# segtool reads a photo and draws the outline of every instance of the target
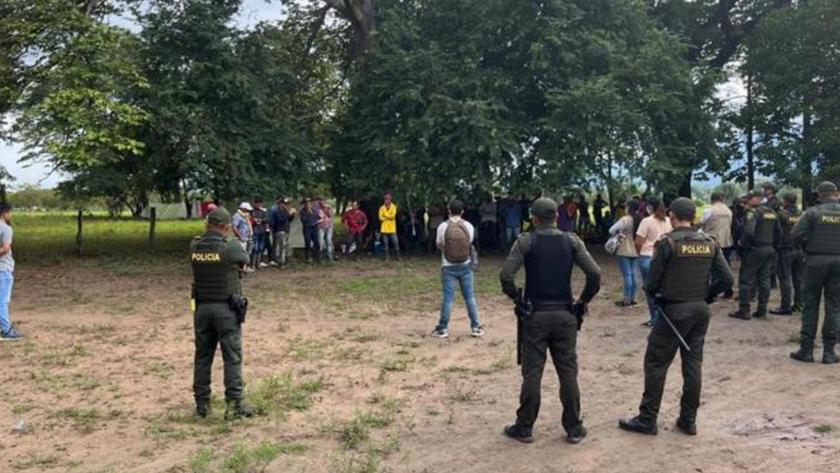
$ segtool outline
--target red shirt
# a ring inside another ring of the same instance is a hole
[[[359,209],[349,209],[343,214],[342,221],[348,232],[355,235],[363,232],[368,224],[368,220],[366,214]]]

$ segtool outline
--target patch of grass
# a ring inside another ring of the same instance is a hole
[[[70,408],[59,411],[57,415],[71,420],[74,429],[83,434],[89,434],[96,430],[96,425],[101,419],[99,412],[94,408],[87,409],[77,408]]]
[[[393,356],[383,360],[380,364],[380,369],[386,372],[403,371],[407,371],[415,360],[415,358],[406,350],[400,350]]]
[[[285,452],[281,445],[268,442],[263,442],[253,448],[248,448],[245,444],[241,443],[237,444],[229,455],[224,458],[222,462],[222,471],[232,473],[264,472],[271,462]]]
[[[289,342],[289,349],[291,357],[298,361],[313,360],[321,359],[325,356],[327,345],[327,341],[311,338],[297,337]]]
[[[393,423],[398,407],[396,401],[386,401],[379,412],[367,411],[369,412],[357,412],[354,417],[341,428],[339,435],[342,442],[346,449],[356,450],[367,444],[370,438],[370,430],[384,428],[389,426]]]
[[[26,470],[35,468],[41,470],[56,468],[60,461],[59,457],[55,455],[47,455],[29,454],[26,458],[19,460],[12,464],[12,468],[19,470]]]
[[[188,437],[188,432],[184,430],[174,428],[170,426],[159,423],[154,423],[145,429],[146,434],[160,440],[182,440]]]
[[[371,451],[362,456],[354,455],[350,455],[346,454],[335,459],[330,466],[329,473],[377,473],[381,472],[379,458],[375,452]]]
[[[826,434],[831,432],[835,430],[834,426],[830,424],[822,424],[814,427],[813,426],[813,431],[820,434]]]
[[[33,410],[39,406],[30,401],[28,401],[23,403],[12,406],[12,413],[16,415],[24,414]]]
[[[202,447],[189,459],[188,465],[192,473],[206,473],[210,471],[210,466],[214,457],[213,450],[209,447]]]
[[[295,382],[291,375],[287,373],[279,377],[273,376],[262,380],[258,387],[249,394],[247,400],[260,414],[281,417],[286,413],[293,410],[302,411],[307,410],[313,403],[312,396],[322,390],[324,386],[320,379]]]
[[[450,400],[457,402],[471,402],[477,399],[478,394],[477,391],[471,390],[463,391],[457,388],[450,396]]]
[[[147,363],[144,369],[144,374],[146,375],[159,377],[161,379],[165,380],[169,378],[172,373],[173,369],[172,365],[168,363],[161,361],[152,361]]]

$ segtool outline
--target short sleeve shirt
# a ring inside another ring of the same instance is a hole
[[[249,240],[251,237],[251,226],[247,218],[240,212],[236,212],[232,218],[232,225],[236,229],[243,240]]]
[[[653,216],[649,216],[642,220],[638,229],[636,235],[644,239],[644,241],[640,252],[640,256],[653,256],[655,244],[662,236],[673,231],[669,219],[661,220]]]
[[[473,225],[464,219],[458,219],[456,220],[446,220],[437,227],[436,234],[436,244],[441,246],[444,244],[446,231],[449,225],[450,221],[457,223],[458,222],[462,222],[465,226],[471,242],[474,240],[475,231]],[[469,264],[469,261],[464,263],[451,263],[447,261],[443,252],[441,254],[442,266],[457,266],[467,264]]]
[[[0,246],[7,244],[11,245],[13,238],[13,229],[4,221],[0,220]],[[15,264],[11,249],[10,251],[0,257],[0,271],[14,271]]]

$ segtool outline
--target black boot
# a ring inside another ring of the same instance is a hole
[[[766,309],[764,310],[757,310],[752,314],[752,318],[763,319],[767,317],[767,313]]]
[[[748,310],[747,310],[740,309],[736,311],[729,314],[729,317],[744,320],[751,320]]]
[[[242,418],[249,418],[254,416],[254,410],[250,407],[246,405],[240,400],[228,400],[227,402],[225,414],[225,420],[234,420]]]
[[[840,360],[834,350],[834,345],[824,345],[824,349],[823,353],[822,362],[824,364],[834,364],[839,362]]]
[[[649,435],[657,435],[658,429],[655,422],[644,421],[638,416],[628,420],[623,419],[619,421],[619,427],[624,430]]]
[[[581,442],[585,438],[587,434],[587,430],[582,426],[584,425],[579,425],[567,434],[567,442],[571,444],[577,444]]]
[[[790,357],[795,360],[809,363],[814,362],[813,352],[813,348],[807,348],[801,347],[798,351],[790,354]]]
[[[201,418],[205,418],[209,415],[210,409],[210,405],[209,401],[203,400],[197,400],[196,403],[196,415]]]
[[[523,443],[531,443],[534,441],[533,432],[532,428],[523,426],[516,424],[506,426],[503,432],[506,436]]]
[[[693,436],[697,435],[697,431],[696,424],[693,418],[686,416],[682,416],[677,420],[676,425],[677,429],[687,435]]]
[[[787,309],[783,308],[780,308],[776,309],[770,309],[770,314],[784,316],[789,316],[793,314],[793,310],[789,308]]]

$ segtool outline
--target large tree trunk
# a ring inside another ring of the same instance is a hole
[[[368,52],[373,47],[373,36],[375,32],[375,0],[324,0],[327,5],[335,10],[342,17],[350,22],[353,28],[354,34],[354,42],[353,49],[351,53],[353,60],[358,61],[364,59]]]

